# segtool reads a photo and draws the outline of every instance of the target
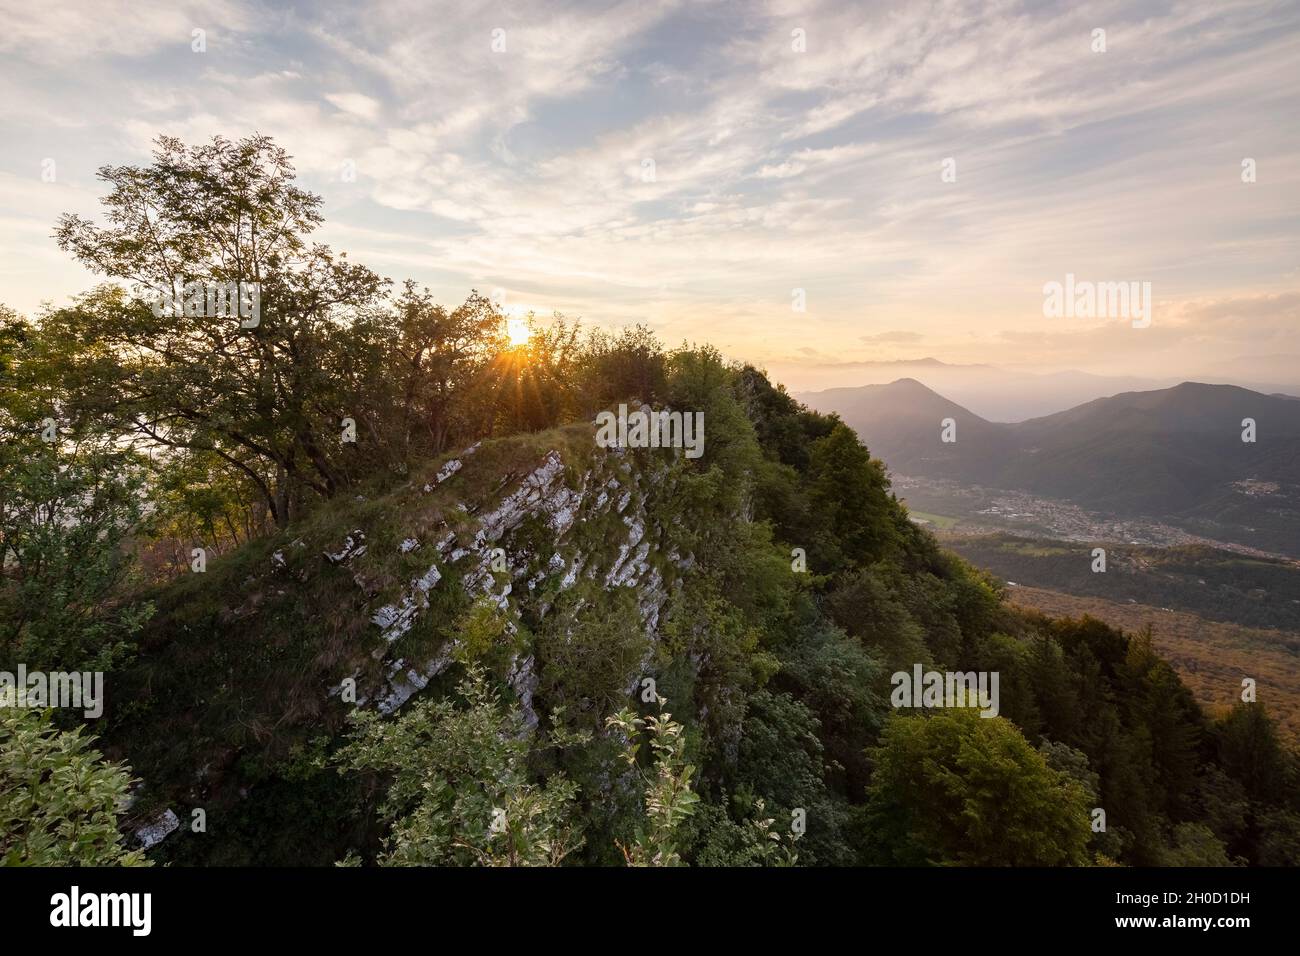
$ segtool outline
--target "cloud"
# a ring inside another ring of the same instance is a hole
[[[350,92],[325,94],[326,100],[343,112],[371,121],[377,120],[383,106],[378,100],[360,93]]]
[[[46,237],[59,212],[93,208],[97,165],[146,161],[152,139],[163,131],[191,141],[263,131],[288,148],[306,186],[325,197],[323,238],[398,279],[411,275],[453,302],[474,286],[527,293],[527,301],[606,324],[647,321],[670,339],[708,340],[755,362],[901,359],[891,348],[918,344],[946,361],[1175,365],[1218,350],[1300,352],[1295,304],[1300,213],[1300,144],[1293,65],[1300,56],[1300,10],[1285,1],[1138,10],[1116,3],[936,3],[929,6],[775,2],[740,6],[618,0],[604,4],[463,2],[432,11],[417,1],[360,5],[333,0],[288,12],[253,2],[87,3],[51,8],[0,0],[8,28],[0,42],[10,64],[0,82],[0,190],[8,187],[5,296],[20,308],[79,292],[92,278],[65,266]],[[1159,311],[1144,340],[1103,325],[1048,326],[1041,313],[1043,284],[1069,273],[1101,281],[1151,280]],[[60,182],[38,190],[42,159],[57,159]],[[1094,25],[1107,28],[1108,52],[1095,55],[1088,44]],[[190,52],[192,28],[208,29],[208,53]],[[1258,160],[1258,182],[1240,182],[1242,157]],[[939,178],[946,157],[956,161],[956,182]],[[808,311],[791,310],[793,290],[802,289]]]
[[[232,34],[251,30],[265,20],[253,6],[222,0],[95,0],[57,4],[26,3],[21,0],[5,0],[0,5],[0,51],[11,57],[58,68],[83,58],[110,56],[139,57],[168,48],[190,53],[194,30],[201,29],[213,35],[214,41],[223,33]]]

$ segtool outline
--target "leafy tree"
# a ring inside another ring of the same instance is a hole
[[[1037,736],[1041,730],[1041,720],[1035,698],[1035,688],[1029,673],[1032,650],[1029,644],[1001,632],[975,638],[971,655],[963,665],[979,671],[999,673],[1000,686],[1000,715],[1012,721],[1028,739]]]
[[[592,731],[603,727],[605,718],[627,699],[629,683],[633,681],[651,646],[642,624],[634,588],[618,588],[602,600],[585,587],[572,599],[565,594],[567,604],[576,599],[577,610],[553,608],[539,629],[536,640],[536,655],[540,665],[539,686],[545,699],[565,706],[565,713],[576,723],[587,723]]]
[[[881,463],[871,457],[852,429],[838,422],[829,434],[813,442],[809,470],[809,489],[810,509],[822,532],[815,552],[808,552],[820,568],[835,570],[880,559],[897,540],[893,512],[896,508],[888,493],[889,483]]]
[[[1220,761],[1226,773],[1241,784],[1251,799],[1263,803],[1278,803],[1288,790],[1288,766],[1276,730],[1262,703],[1239,703],[1214,727]]]
[[[0,539],[0,663],[10,669],[20,661],[32,669],[106,670],[129,655],[131,639],[153,613],[151,603],[122,601],[120,592],[131,576],[133,564],[125,542],[142,515],[142,471],[134,456],[99,439],[44,442],[31,432],[0,421]]]
[[[53,710],[22,706],[11,687],[0,702],[0,864],[8,866],[151,866],[140,851],[126,851],[118,825],[118,815],[132,782],[126,767],[106,762],[98,751],[91,749],[96,738],[85,735],[83,726],[62,732],[53,725]]]
[[[210,557],[230,552],[241,545],[270,532],[274,526],[266,503],[242,474],[225,468],[218,457],[207,452],[183,450],[165,458],[161,456],[153,461],[148,481],[152,511],[144,529],[153,542],[151,558],[160,554],[173,574],[189,569],[192,547],[203,546]]]
[[[1045,737],[1041,741],[1038,749],[1049,767],[1070,777],[1081,787],[1085,794],[1087,805],[1091,808],[1097,808],[1101,799],[1100,792],[1100,776],[1091,768],[1086,754],[1065,744],[1052,741]],[[1128,831],[1107,821],[1106,829],[1091,832],[1091,847],[1100,860],[1118,860],[1131,840]]]
[[[489,687],[483,672],[473,665],[456,689],[460,700],[414,701],[397,720],[385,721],[372,711],[357,712],[352,740],[337,754],[341,771],[377,773],[392,778],[380,806],[381,817],[392,826],[379,861],[382,865],[456,865],[523,866],[557,865],[582,844],[569,819],[578,786],[557,773],[542,786],[529,781],[526,765],[530,747],[520,714],[506,709],[498,694]]]
[[[1194,698],[1169,664],[1157,656],[1153,648],[1150,626],[1130,636],[1122,677],[1123,681],[1119,698],[1131,712],[1130,721],[1143,727],[1150,738],[1152,758],[1157,777],[1149,783],[1156,806],[1175,819],[1187,818],[1198,810],[1191,803],[1203,732],[1204,720]]]
[[[767,678],[779,665],[773,656],[759,651],[761,632],[706,579],[696,580],[683,587],[681,600],[674,602],[664,623],[658,648],[659,662],[670,672],[681,669],[682,662],[699,661],[684,684],[691,689],[682,706],[694,708],[705,743],[705,759],[722,758],[738,744],[744,715],[746,692]],[[660,686],[675,686],[672,676]]]
[[[849,573],[825,598],[825,608],[831,619],[879,657],[891,671],[908,670],[916,663],[930,664],[931,656],[924,639],[924,631],[912,618],[891,588],[888,578],[891,569],[885,562],[881,562]]]
[[[957,709],[925,717],[892,717],[883,732],[880,745],[872,751],[874,773],[868,793],[868,808],[881,862],[897,865],[1081,865],[1088,862],[1089,810],[1084,789],[1067,775],[1052,769],[1010,722],[1002,718],[983,718],[971,709]]]
[[[1266,809],[1258,815],[1257,824],[1260,832],[1257,862],[1263,866],[1300,866],[1300,814],[1282,809]]]
[[[1172,844],[1165,854],[1164,865],[1182,867],[1226,867],[1234,865],[1233,861],[1229,858],[1222,843],[1208,826],[1201,823],[1188,822],[1178,824],[1174,831]]]
[[[1027,663],[1030,684],[1035,690],[1036,702],[1044,733],[1052,739],[1067,742],[1078,740],[1079,705],[1074,679],[1059,643],[1048,635],[1040,633],[1031,638]]]
[[[173,137],[159,137],[152,166],[102,167],[98,176],[112,188],[104,199],[110,225],[103,227],[75,214],[62,216],[55,234],[59,245],[91,270],[131,286],[105,285],[81,297],[73,307],[50,312],[41,323],[72,414],[161,446],[210,452],[260,490],[278,525],[285,526],[305,491],[331,496],[348,482],[339,423],[352,412],[345,401],[350,370],[375,348],[376,331],[369,315],[386,283],[373,273],[307,238],[321,222],[320,198],[297,187],[288,155],[264,135],[233,142],[217,137],[209,144],[189,148]],[[205,291],[233,283],[258,292],[260,315],[209,315]],[[186,295],[183,309],[159,308],[179,287]]]
[[[870,774],[864,751],[876,738],[883,724],[889,701],[880,691],[885,685],[885,668],[878,659],[838,629],[823,625],[809,631],[781,650],[781,668],[772,680],[771,687],[787,692],[814,714],[819,726],[818,735],[825,749],[828,786],[856,799],[864,792]]]
[[[1204,767],[1197,781],[1195,798],[1203,810],[1204,821],[1219,839],[1234,852],[1240,847],[1247,832],[1250,816],[1250,801],[1240,782],[1228,776],[1214,763]]]
[[[385,434],[395,433],[400,443],[399,455],[404,461],[414,450],[435,456],[445,451],[453,438],[481,431],[487,417],[475,401],[489,386],[489,366],[502,344],[502,317],[488,298],[473,292],[462,305],[450,311],[435,303],[430,292],[407,280],[395,304],[396,326],[387,347],[394,353],[385,365],[396,373],[392,403],[380,403],[359,394],[354,404],[381,413],[396,408],[400,419],[391,423],[385,415],[381,423]],[[373,379],[358,383],[362,390],[373,390],[381,384]]]
[[[768,455],[799,473],[806,473],[810,464],[812,442],[829,434],[839,421],[837,416],[823,414],[807,409],[790,396],[783,385],[773,385],[762,372],[747,364],[737,375],[737,390],[760,443]]]
[[[797,865],[799,858],[794,837],[788,832],[783,834],[777,826],[775,817],[766,816],[767,808],[763,800],[754,801],[751,813],[738,821],[731,820],[724,803],[701,802],[690,821],[690,828],[698,833],[693,861],[695,865],[707,867],[781,867]]]
[[[651,329],[639,324],[615,334],[595,330],[588,338],[582,366],[586,392],[594,401],[596,407],[632,400],[653,404],[663,401],[667,390],[668,362],[662,347]]]
[[[804,860],[813,865],[834,865],[852,862],[852,850],[843,832],[844,816],[842,805],[827,791],[823,744],[819,738],[820,724],[806,706],[787,694],[775,694],[763,689],[751,693],[737,760],[735,791],[738,800],[745,805],[756,801],[768,805],[788,829],[794,812],[801,811],[807,828],[799,840]]]

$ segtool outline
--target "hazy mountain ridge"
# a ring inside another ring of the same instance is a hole
[[[901,379],[888,385],[832,390],[804,397],[812,408],[837,412],[895,472],[1021,490],[1120,515],[1159,517],[1201,533],[1288,554],[1300,554],[1300,405],[1290,398],[1267,395],[1236,386],[1186,382],[1164,390],[1127,392],[1019,423],[991,423],[912,379]],[[949,417],[956,422],[956,442],[943,443],[940,423]],[[1242,441],[1245,420],[1254,421],[1255,442]]]
[[[1043,372],[1033,372],[987,364],[955,364],[929,357],[914,359],[840,363],[824,367],[824,378],[837,382],[851,376],[852,384],[796,393],[797,398],[815,407],[822,396],[868,385],[888,385],[900,378],[911,378],[991,422],[1021,422],[1074,408],[1100,398],[1114,397],[1124,393],[1161,390],[1176,386],[1180,379],[1162,376],[1106,375],[1072,369]],[[1293,397],[1300,389],[1292,371],[1284,373],[1277,363],[1260,359],[1230,363],[1231,372],[1209,371],[1195,375],[1195,380],[1209,384],[1234,384],[1257,392]]]

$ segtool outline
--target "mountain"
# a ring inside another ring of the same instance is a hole
[[[991,487],[1022,490],[1114,515],[1164,519],[1201,534],[1294,555],[1300,547],[1300,406],[1289,396],[1266,395],[1236,386],[1185,382],[1168,389],[1122,393],[1021,423],[990,423],[910,378],[886,385],[832,390],[803,397],[812,408],[838,413],[896,473],[938,478]],[[945,445],[940,440],[940,420],[951,417],[957,422],[957,442]],[[1242,441],[1243,420],[1255,422],[1255,442]]]
[[[984,364],[953,364],[928,357],[910,360],[839,363],[817,367],[818,377],[824,382],[851,380],[854,385],[830,389],[841,391],[864,385],[884,385],[904,377],[914,379],[988,420],[998,422],[1020,421],[1065,410],[1087,401],[1124,392],[1165,387],[1175,384],[1174,380],[1128,376],[1107,376],[1072,370],[1036,374]],[[800,393],[795,397],[815,405],[816,393]]]
[[[355,705],[388,717],[404,712],[415,697],[453,692],[456,673],[472,662],[496,674],[516,705],[520,734],[531,734],[547,717],[540,704],[566,704],[580,725],[599,692],[628,698],[659,637],[667,602],[692,562],[672,522],[658,512],[679,478],[667,463],[594,448],[589,425],[482,442],[432,463],[394,492],[340,502],[294,532],[253,543],[201,574],[182,578],[159,592],[159,616],[142,643],[144,666],[123,676],[114,738],[150,782],[134,813],[143,830],[175,805],[200,804],[216,818],[234,818],[220,840],[168,840],[163,850],[187,862],[232,863],[298,860],[329,865],[351,837],[337,823],[356,811],[355,794],[326,774],[314,773],[311,795],[295,793],[279,776],[293,777],[299,754],[347,729],[346,715]],[[331,815],[329,836],[306,841],[325,809]],[[588,631],[602,642],[599,651],[580,635]]]
[[[990,422],[911,378],[902,378],[888,384],[829,390],[801,397],[809,407],[825,412],[837,412],[849,426],[856,430],[874,456],[885,461],[892,472],[983,482],[992,478],[1004,456],[1014,448],[1012,425]],[[950,443],[942,441],[942,421],[954,419],[958,441]]]

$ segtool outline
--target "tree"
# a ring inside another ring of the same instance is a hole
[[[142,511],[141,468],[131,455],[95,439],[48,443],[0,423],[0,584],[0,665],[10,667],[20,661],[33,669],[106,670],[128,656],[130,640],[153,613],[151,603],[123,601],[119,592],[132,573],[133,563],[124,541],[138,523]]]
[[[801,816],[808,828],[799,838],[806,862],[812,865],[841,865],[852,862],[852,849],[846,844],[843,807],[827,792],[823,744],[819,738],[820,724],[806,705],[787,694],[774,694],[764,689],[751,693],[737,759],[735,791],[738,803],[769,806],[789,831],[795,812]]]
[[[815,715],[820,725],[819,736],[825,747],[827,768],[840,785],[837,789],[856,798],[864,792],[869,776],[865,749],[878,736],[889,703],[880,689],[886,686],[884,665],[857,642],[833,626],[823,625],[801,636],[797,641],[782,649],[780,669],[774,677],[771,686],[787,691]]]
[[[931,656],[925,643],[923,630],[912,618],[891,588],[888,580],[889,568],[883,561],[868,567],[860,568],[845,576],[839,586],[829,593],[825,600],[825,608],[829,616],[849,634],[879,655],[890,670],[909,669],[916,663],[930,664]]]
[[[562,595],[563,608],[553,608],[539,627],[535,644],[540,671],[539,687],[546,700],[564,704],[571,720],[576,723],[589,723],[593,730],[603,726],[605,717],[627,700],[627,687],[652,646],[642,623],[633,588],[616,588],[602,600],[591,600],[595,587],[583,587]]]
[[[82,726],[65,732],[54,727],[52,710],[24,706],[10,687],[0,705],[0,864],[11,866],[151,866],[140,851],[125,851],[117,819],[132,781],[125,766],[105,762],[101,754],[91,748],[96,738],[85,736]]]
[[[1156,771],[1156,779],[1149,782],[1157,806],[1176,819],[1187,819],[1194,811],[1192,800],[1204,721],[1199,706],[1171,666],[1157,656],[1152,645],[1150,625],[1130,636],[1124,668],[1121,672],[1123,684],[1119,699],[1132,713],[1132,722],[1140,724],[1150,736],[1152,760]]]
[[[40,333],[8,309],[0,307],[0,372],[6,386],[0,390],[0,667],[23,662],[31,669],[106,669],[126,655],[128,641],[153,611],[150,605],[121,600],[121,591],[135,569],[126,541],[138,528],[144,509],[145,461],[93,429],[71,427],[59,412],[51,382],[38,374],[43,343]]]
[[[50,312],[41,324],[71,414],[157,445],[210,452],[258,488],[280,527],[287,524],[305,492],[331,496],[349,481],[339,437],[341,418],[358,414],[343,401],[351,372],[376,348],[375,305],[386,284],[376,274],[306,239],[321,221],[320,198],[297,187],[288,155],[263,135],[232,142],[218,136],[204,146],[187,147],[177,139],[161,136],[150,167],[102,167],[98,176],[112,188],[104,200],[110,225],[103,228],[77,215],[63,215],[54,234],[60,246],[93,271],[131,287],[107,284],[79,298],[73,307]],[[215,293],[233,289],[257,314],[244,315]]]
[[[482,670],[472,665],[453,699],[416,701],[396,720],[386,721],[370,710],[356,713],[353,737],[338,755],[340,771],[378,773],[392,778],[380,807],[381,817],[392,825],[379,863],[396,866],[469,865],[502,866],[557,865],[582,842],[569,820],[577,786],[557,773],[542,786],[529,781],[526,766],[530,745],[519,713],[505,708],[498,693],[491,689]]]
[[[585,391],[593,398],[596,408],[617,402],[633,400],[653,404],[665,398],[667,381],[667,359],[654,333],[643,324],[622,330],[617,336],[597,330],[589,336],[584,358]]]
[[[399,410],[400,420],[394,424],[405,457],[413,450],[436,456],[447,449],[452,438],[473,433],[488,423],[472,402],[476,391],[488,389],[490,362],[502,347],[501,327],[504,319],[490,300],[474,291],[462,306],[450,311],[435,303],[428,289],[419,289],[409,280],[395,303],[397,322],[392,346],[396,383],[400,390],[391,406]],[[379,403],[370,403],[370,407],[383,408]]]
[[[1251,799],[1263,803],[1279,803],[1288,791],[1289,776],[1286,756],[1278,738],[1276,728],[1262,703],[1238,703],[1215,727],[1220,763],[1229,777],[1239,782]]]
[[[892,717],[872,755],[875,767],[868,795],[868,811],[881,862],[896,865],[948,864],[986,866],[1082,865],[1088,862],[1089,810],[1084,789],[1067,775],[1052,769],[1010,722],[1002,718],[983,718],[971,709],[956,709],[926,717]]]
[[[767,816],[767,806],[761,798],[753,802],[750,813],[737,822],[731,819],[724,805],[702,802],[690,821],[691,829],[698,834],[694,858],[694,865],[708,867],[784,867],[797,865],[799,858],[795,837],[789,833],[782,834],[774,817]]]
[[[1179,867],[1231,867],[1235,863],[1228,857],[1223,844],[1205,824],[1189,822],[1178,824],[1175,828],[1171,847],[1165,851],[1163,865]]]
[[[578,324],[569,322],[557,313],[549,325],[541,326],[531,312],[526,319],[532,332],[526,343],[498,352],[485,369],[482,383],[474,394],[475,405],[486,402],[489,434],[512,433],[520,431],[536,431],[560,425],[583,413],[584,401],[590,410],[590,396],[582,395],[582,387],[585,380],[581,363],[584,356]]]
[[[192,560],[191,549],[197,545],[204,547],[209,557],[226,553],[249,541],[267,534],[273,527],[267,504],[243,474],[225,468],[219,458],[209,452],[182,450],[169,457],[153,459],[149,482],[151,511],[147,524],[147,533],[155,542],[148,557],[162,561],[172,574],[187,570]]]
[[[838,422],[831,432],[813,443],[809,471],[810,509],[822,534],[810,553],[825,570],[839,570],[850,565],[869,563],[882,557],[896,540],[892,502],[888,494],[889,482],[879,461],[873,460],[852,429]]]

